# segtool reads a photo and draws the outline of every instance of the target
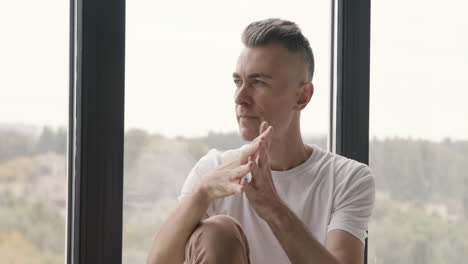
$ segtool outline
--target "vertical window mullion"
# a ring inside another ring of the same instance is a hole
[[[121,263],[122,239],[123,162],[124,122],[125,13],[125,0],[71,0],[72,31],[70,39],[71,68],[70,85],[71,92],[70,99],[69,164],[69,208],[67,240],[67,262],[75,264],[80,263]]]
[[[336,64],[333,71],[334,75],[332,91],[332,111],[333,121],[331,125],[332,133],[332,138],[330,143],[334,152],[341,155],[358,161],[367,164],[369,163],[369,81],[370,59],[370,0],[356,0],[352,1],[342,0],[334,0],[336,7],[334,23],[337,23],[336,28],[335,43],[331,44],[334,51],[336,47],[336,57],[331,60]],[[365,257],[364,263],[367,263],[367,251],[368,241],[366,238]]]

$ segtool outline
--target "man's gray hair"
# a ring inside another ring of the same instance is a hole
[[[308,67],[309,81],[311,81],[314,73],[314,56],[308,40],[302,33],[299,27],[293,22],[275,18],[271,18],[263,20],[257,21],[251,23],[247,26],[242,34],[242,42],[247,47],[256,47],[266,45],[272,43],[279,43],[288,49],[291,53],[301,53]]]

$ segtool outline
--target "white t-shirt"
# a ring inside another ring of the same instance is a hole
[[[346,230],[364,243],[369,219],[374,205],[375,191],[374,178],[371,171],[367,165],[324,150],[313,144],[313,152],[307,161],[287,171],[272,171],[272,178],[276,189],[282,200],[301,220],[306,225],[317,240],[324,245],[328,231],[336,229]],[[211,203],[207,211],[208,216],[223,214],[232,216],[241,224],[248,240],[250,251],[251,264],[272,263],[290,263],[288,258],[275,236],[266,222],[258,216],[250,205],[245,193],[220,198]],[[213,148],[203,157],[199,161],[190,172],[182,188],[179,201],[192,192],[202,176],[209,173],[221,164],[238,156],[242,148],[221,152]]]

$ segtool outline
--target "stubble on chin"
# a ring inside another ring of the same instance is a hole
[[[258,128],[257,130],[253,129],[251,129],[244,127],[239,127],[240,136],[245,140],[250,142],[251,141],[258,137],[259,133]]]

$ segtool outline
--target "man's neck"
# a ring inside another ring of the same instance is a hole
[[[298,135],[292,136],[284,137],[280,139],[273,137],[270,148],[269,153],[270,166],[272,170],[279,171],[283,171],[291,169],[305,162],[309,158],[313,151],[314,151],[312,147],[303,143],[300,133],[295,133]]]

